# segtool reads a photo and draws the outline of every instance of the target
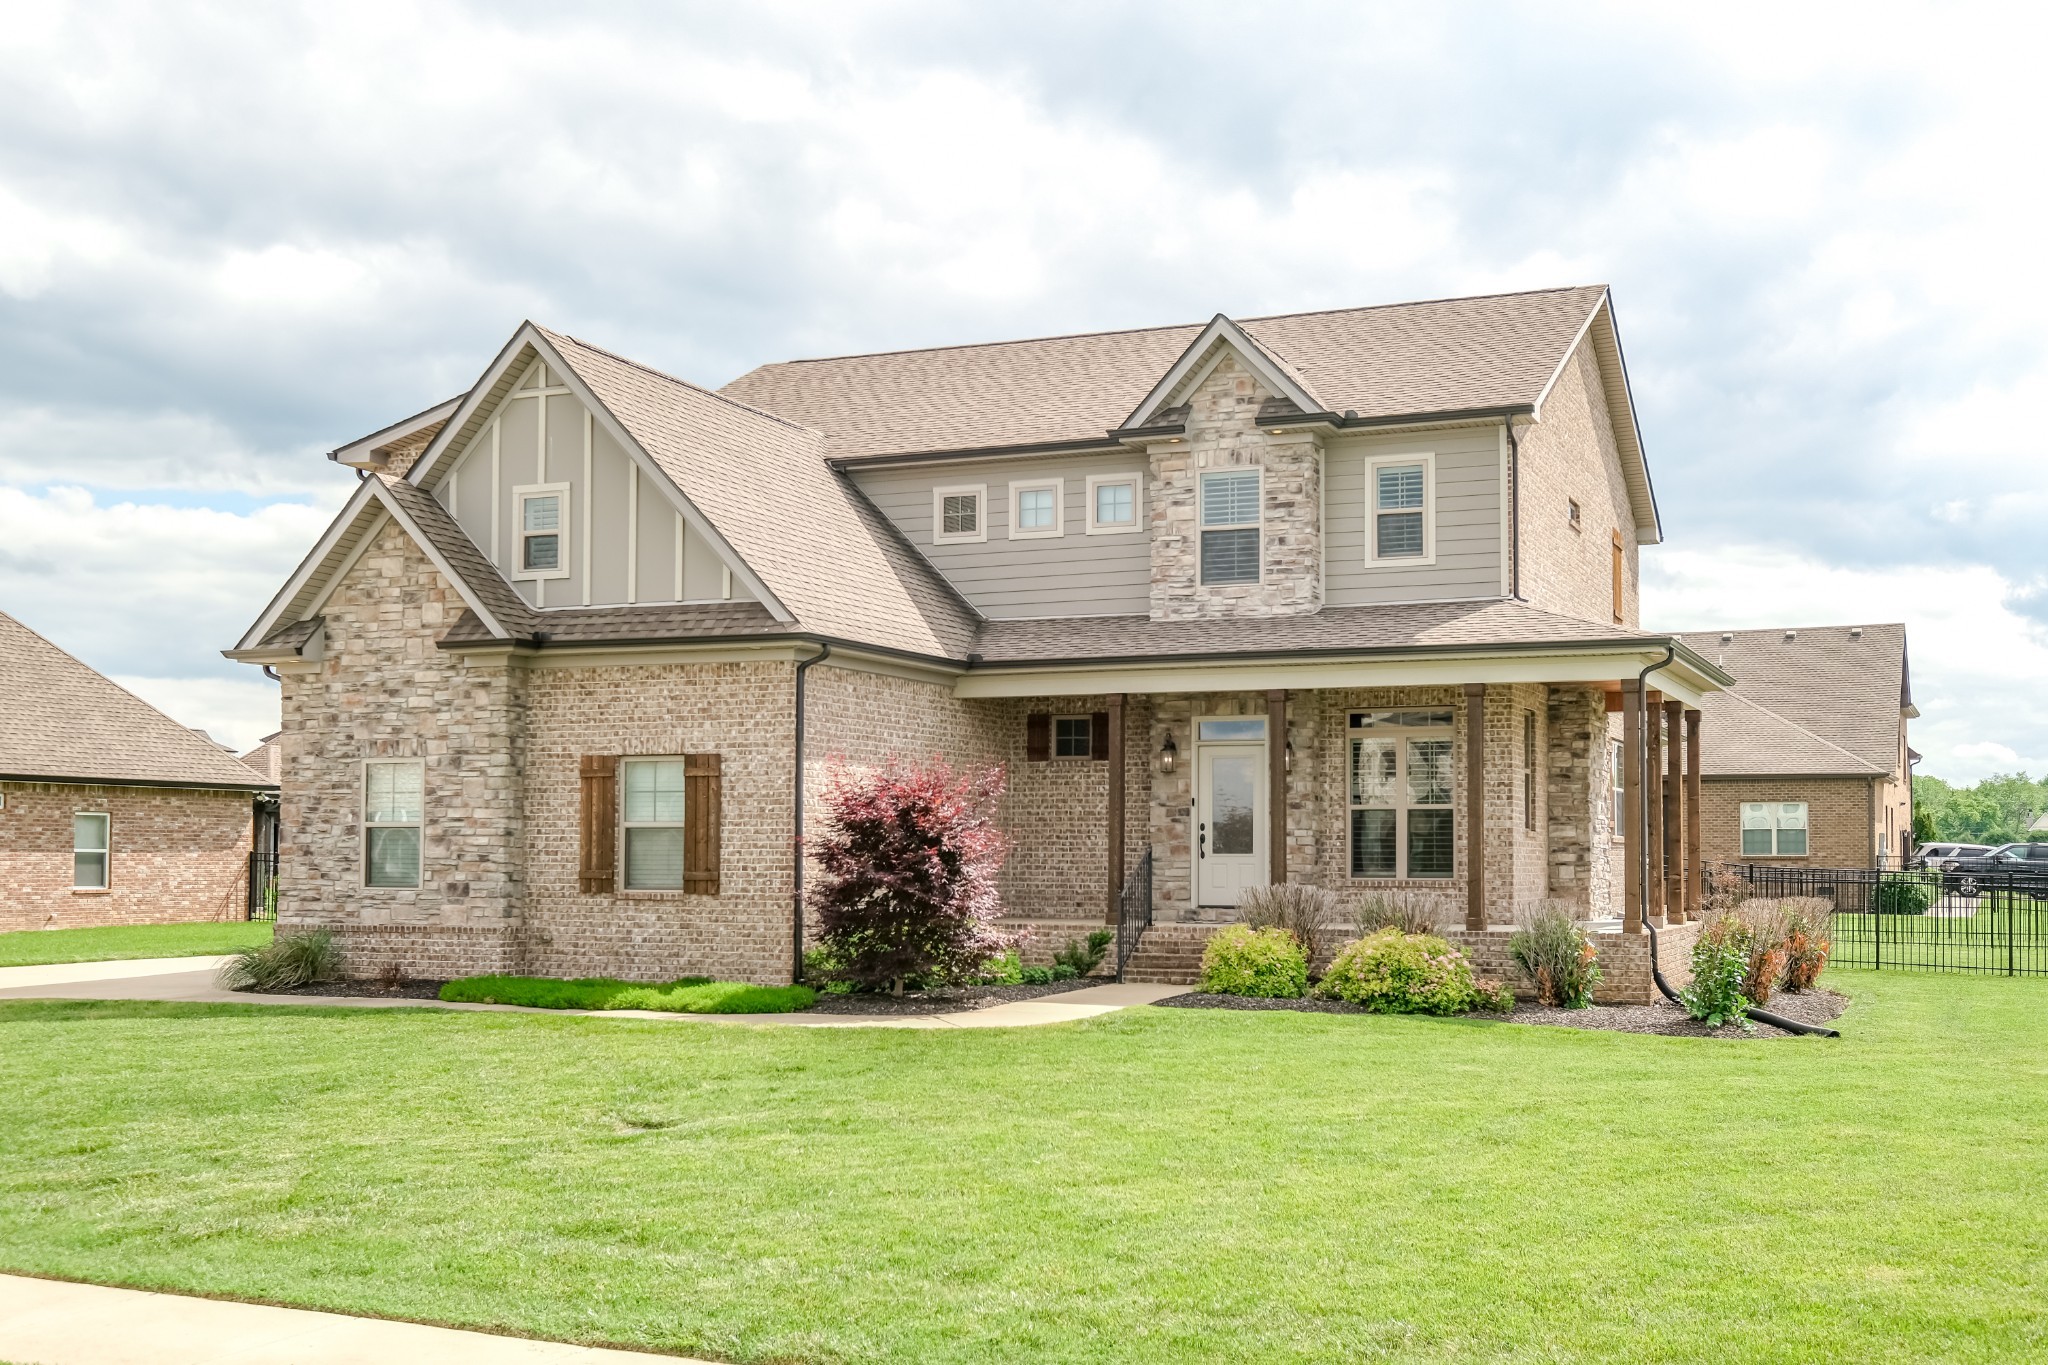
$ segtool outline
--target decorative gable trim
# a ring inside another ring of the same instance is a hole
[[[448,420],[462,404],[463,398],[458,396],[349,443],[329,452],[328,460],[373,472],[388,464],[388,448]]]
[[[1325,404],[1308,389],[1304,381],[1279,359],[1253,340],[1238,324],[1219,312],[1199,334],[1126,419],[1119,430],[1141,429],[1153,423],[1181,392],[1207,374],[1219,360],[1227,347],[1276,395],[1287,399],[1305,414],[1325,412]]]

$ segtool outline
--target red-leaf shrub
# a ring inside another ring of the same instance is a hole
[[[1017,938],[994,927],[1000,912],[995,876],[1007,851],[1007,840],[993,822],[994,807],[1006,784],[1001,767],[957,772],[936,758],[929,765],[860,770],[834,764],[821,796],[831,827],[809,843],[821,874],[806,897],[818,925],[819,940],[836,964],[836,975],[865,987],[889,986],[899,994],[907,978],[933,985],[967,979],[992,958],[1014,947]]]

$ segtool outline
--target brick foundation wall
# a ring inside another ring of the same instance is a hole
[[[1838,867],[1867,867],[1872,864],[1874,846],[1870,779],[1852,777],[1791,779],[1751,778],[1707,778],[1702,781],[1702,843],[1704,856],[1710,861],[1748,861],[1789,866]],[[1740,850],[1740,804],[1756,802],[1807,802],[1809,853],[1804,857],[1744,858]]]
[[[1595,1004],[1646,1004],[1662,997],[1656,991],[1650,968],[1650,940],[1648,934],[1631,935],[1618,932],[1598,932],[1591,935],[1603,976],[1594,993]],[[1534,999],[1534,987],[1517,970],[1507,949],[1514,930],[1502,926],[1478,933],[1457,929],[1445,930],[1443,936],[1464,952],[1477,975],[1506,981],[1521,999]],[[1677,990],[1690,983],[1689,955],[1700,928],[1696,923],[1659,931],[1658,962],[1664,977]]]
[[[162,923],[246,918],[247,855],[251,846],[252,796],[246,792],[0,782],[0,931]],[[84,812],[108,814],[111,845],[107,891],[73,890],[73,815]]]

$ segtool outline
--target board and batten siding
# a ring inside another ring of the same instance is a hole
[[[1146,462],[1142,456],[1108,455],[934,465],[853,472],[856,485],[967,600],[986,616],[997,619],[1144,614],[1149,610],[1151,566]],[[1063,533],[1056,537],[1010,539],[1010,486],[1013,482],[1062,478]],[[987,533],[984,541],[938,544],[933,537],[934,488],[985,484]],[[1088,535],[1087,481],[1091,475],[1128,475],[1140,478],[1138,528],[1128,532]]]
[[[528,603],[545,609],[716,600],[750,596],[742,583],[730,582],[717,551],[688,525],[651,476],[638,472],[629,456],[573,395],[555,388],[540,393],[541,370],[537,365],[478,432],[433,494]],[[518,527],[514,489],[533,484],[567,484],[568,502],[563,546],[566,577],[537,580],[517,577]]]
[[[1412,601],[1496,597],[1502,594],[1502,525],[1500,428],[1492,425],[1333,441],[1326,454],[1324,522],[1325,603],[1343,606]],[[1434,454],[1434,558],[1430,564],[1370,563],[1367,536],[1371,512],[1366,470],[1369,461],[1385,456]]]

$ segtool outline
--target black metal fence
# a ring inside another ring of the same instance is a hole
[[[1116,975],[1119,982],[1123,980],[1126,967],[1137,947],[1145,929],[1151,925],[1153,914],[1153,890],[1152,886],[1153,854],[1148,848],[1122,888],[1119,901],[1116,946]]]
[[[250,852],[247,882],[247,918],[252,921],[275,921],[277,912],[278,878],[278,855],[276,851],[259,851]]]
[[[1755,895],[1775,899],[1797,896],[1817,896],[1833,903],[1831,963],[1838,966],[1886,970],[2048,975],[2048,876],[2027,872],[1947,872],[1931,870],[1833,869],[1735,863],[1730,868]]]

